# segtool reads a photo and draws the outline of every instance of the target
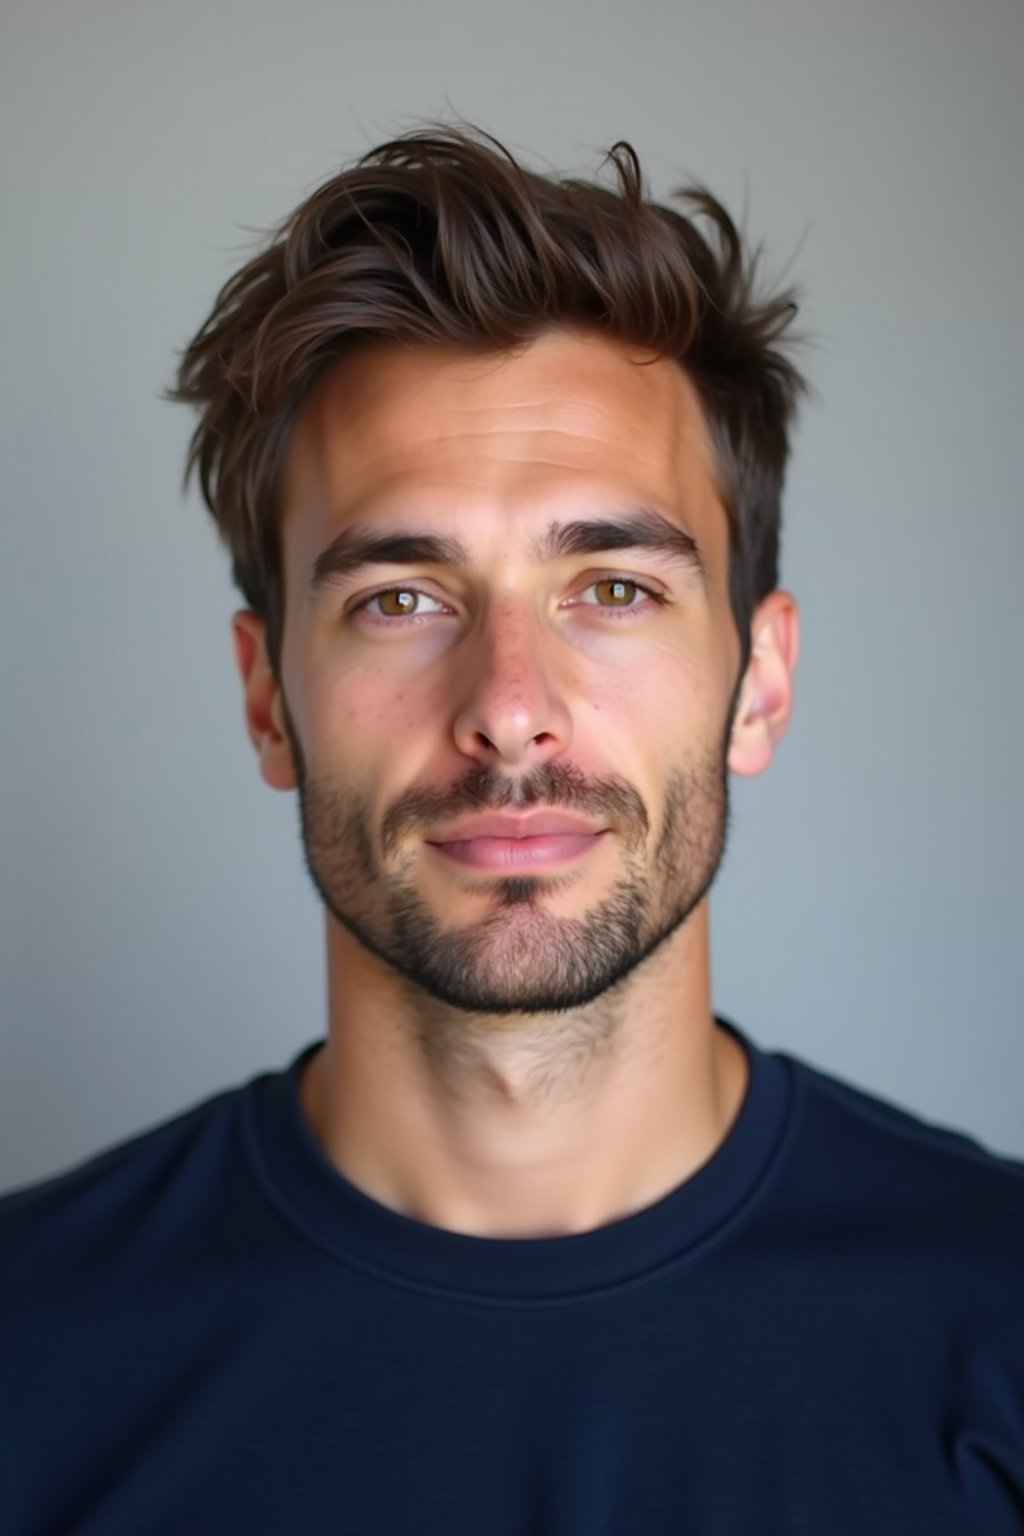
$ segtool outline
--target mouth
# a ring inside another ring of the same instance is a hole
[[[595,849],[609,834],[608,829],[587,833],[551,832],[530,836],[478,836],[443,842],[426,842],[428,846],[444,859],[464,867],[493,871],[530,871],[556,867],[582,858]]]

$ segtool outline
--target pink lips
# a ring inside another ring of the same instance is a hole
[[[445,831],[443,837],[429,839],[427,844],[448,859],[468,867],[493,870],[538,869],[578,857],[601,841],[607,830],[566,813],[539,811],[515,815],[493,813],[464,818]]]

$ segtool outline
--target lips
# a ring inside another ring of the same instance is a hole
[[[493,874],[534,873],[556,869],[583,857],[603,841],[610,829],[570,813],[539,809],[524,813],[487,813],[463,817],[426,842],[444,862],[460,866],[466,870],[488,871]]]
[[[605,831],[605,827],[569,813],[541,810],[522,814],[489,813],[462,818],[440,833],[425,840],[436,845],[463,843],[482,838],[507,839],[520,839],[556,836],[587,837]]]

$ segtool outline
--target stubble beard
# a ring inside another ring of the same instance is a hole
[[[298,779],[301,837],[307,869],[323,903],[340,925],[422,994],[462,1012],[492,1016],[559,1012],[583,1007],[620,982],[683,925],[710,888],[724,856],[730,817],[726,755],[733,709],[724,739],[673,769],[667,777],[662,824],[652,850],[649,817],[639,794],[621,778],[586,781],[573,769],[552,761],[513,783],[490,769],[477,770],[446,794],[411,790],[388,812],[376,841],[365,801],[354,791],[309,772],[290,719],[286,722]],[[610,892],[579,917],[556,916],[546,909],[551,892],[576,883],[572,874],[473,878],[489,910],[470,925],[452,926],[425,901],[416,883],[424,833],[465,811],[537,804],[571,810],[615,824],[624,867]]]

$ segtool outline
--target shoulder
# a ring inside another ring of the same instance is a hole
[[[1024,1263],[1024,1162],[993,1152],[962,1131],[934,1123],[903,1107],[788,1055],[780,1055],[793,1076],[802,1177],[810,1190],[824,1191],[852,1217],[870,1210],[878,1222],[925,1242],[931,1239],[973,1245],[972,1252]]]
[[[243,1090],[236,1087],[213,1094],[160,1122],[110,1146],[62,1172],[6,1192],[0,1198],[0,1297],[9,1301],[11,1293],[73,1275],[81,1281],[93,1269],[102,1274],[117,1256],[162,1248],[173,1229],[186,1224],[204,1198],[220,1183],[235,1140],[236,1106]]]

